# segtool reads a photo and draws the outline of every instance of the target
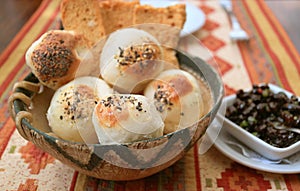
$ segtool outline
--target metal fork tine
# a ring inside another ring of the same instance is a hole
[[[232,7],[232,2],[229,0],[220,0],[220,4],[224,9],[229,16],[229,17],[231,20],[232,25],[232,29],[230,33],[230,38],[235,41],[238,40],[249,40],[249,36],[241,27],[236,17],[233,12]]]

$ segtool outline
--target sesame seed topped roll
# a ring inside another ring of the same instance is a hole
[[[189,126],[197,122],[203,114],[203,104],[202,100],[201,91],[196,78],[189,73],[179,69],[170,69],[172,70],[167,70],[161,73],[156,79],[149,83],[144,92],[145,96],[154,101],[156,108],[160,113],[163,119],[165,124],[165,128],[164,133],[170,133],[175,131]]]
[[[39,80],[42,84],[52,89],[56,90],[61,86],[74,79],[77,69],[81,61],[81,59],[78,54],[78,51],[85,49],[84,44],[84,40],[82,36],[76,34],[72,31],[56,30],[51,30],[42,35],[39,39],[32,44],[26,53],[26,61],[27,65],[31,68],[32,72]]]
[[[98,143],[98,139],[95,132],[92,122],[92,113],[96,104],[97,104],[101,97],[113,93],[112,89],[106,84],[106,82],[96,77],[91,77],[83,77],[77,78],[61,87],[56,91],[52,99],[49,107],[47,113],[47,117],[49,125],[54,133],[60,137],[66,140],[78,142],[93,143]]]
[[[164,124],[158,112],[153,104],[145,97],[141,95],[127,94],[113,94],[105,97],[99,102],[95,108],[92,119],[100,144],[129,143],[135,141],[158,137],[163,135]]]
[[[153,36],[146,32],[138,29],[122,29],[115,32],[110,35],[103,48],[100,60],[100,69],[102,77],[116,89],[119,93],[137,93],[143,90],[147,82],[155,77],[163,70],[164,66],[162,59],[162,50],[158,42]]]

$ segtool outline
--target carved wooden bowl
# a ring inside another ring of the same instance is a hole
[[[45,88],[40,92],[41,85],[36,77],[32,74],[28,75],[23,81],[16,83],[13,93],[9,101],[10,102],[11,114],[15,121],[18,131],[24,139],[32,142],[41,149],[50,154],[62,162],[78,171],[87,175],[102,179],[111,180],[133,180],[149,176],[158,172],[170,166],[183,157],[188,150],[200,139],[215,116],[220,106],[224,92],[222,82],[218,73],[209,65],[200,59],[188,56],[180,52],[176,52],[181,67],[187,68],[194,73],[202,77],[207,84],[211,95],[212,106],[208,108],[206,113],[198,122],[191,126],[181,130],[162,136],[158,138],[121,145],[112,145],[90,144],[71,142],[61,139],[54,135],[51,131],[46,118],[46,112],[53,94],[53,90]]]

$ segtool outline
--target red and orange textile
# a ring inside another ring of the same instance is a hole
[[[214,147],[210,148],[206,153],[199,155],[197,145],[193,147],[185,157],[169,168],[157,174],[140,180],[117,182],[96,179],[77,172],[36,147],[22,138],[17,131],[14,123],[8,112],[8,98],[12,91],[14,83],[23,79],[31,71],[25,64],[24,54],[33,41],[37,39],[40,35],[49,30],[59,28],[59,0],[44,0],[39,8],[6,49],[0,56],[0,90],[1,94],[0,101],[0,190],[16,190],[23,191],[28,190],[32,191],[39,190],[47,191],[54,190],[98,190],[113,191],[146,190],[150,191],[161,190],[179,191],[207,190],[212,191],[216,190],[233,191],[246,190],[250,191],[277,190],[287,190],[294,191],[299,190],[300,186],[299,174],[279,174],[261,171],[249,168],[231,160]],[[259,0],[234,1],[234,10],[243,27],[250,34],[251,38],[248,42],[231,42],[228,35],[230,28],[230,24],[226,15],[216,0],[205,1],[189,1],[201,9],[206,14],[206,21],[204,26],[193,34],[211,53],[218,66],[223,79],[227,95],[231,94],[241,88],[249,88],[253,84],[264,82],[274,83],[291,91],[300,96],[300,57],[293,44],[279,22],[264,2]],[[197,55],[193,48],[194,44],[185,41],[184,47],[188,50]]]

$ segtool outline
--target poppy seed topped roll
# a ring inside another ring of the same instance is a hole
[[[197,80],[194,76],[187,72],[179,69],[170,69],[162,72],[156,79],[149,83],[144,92],[145,96],[154,101],[156,108],[160,113],[163,119],[165,124],[165,128],[164,133],[170,133],[180,129],[182,129],[192,125],[198,121],[203,114],[203,102],[201,94],[201,90]]]
[[[81,59],[78,54],[79,50],[84,50],[84,38],[80,35],[75,34],[73,31],[52,30],[45,33],[36,41],[29,48],[26,53],[26,61],[27,65],[31,68],[32,72],[39,80],[42,84],[50,88],[55,90],[70,81],[74,79],[78,67],[81,61]]]
[[[100,61],[100,67],[101,75],[105,81],[112,85],[114,89],[121,93],[138,93],[142,91],[148,82],[157,76],[164,68],[164,64],[162,60],[163,56],[162,50],[157,40],[151,35],[145,31],[132,28],[125,28],[117,31],[111,34],[105,44],[102,51]]]
[[[163,135],[164,124],[160,116],[152,102],[144,96],[140,95],[126,94],[113,94],[107,96],[103,98],[99,102],[95,108],[92,119],[100,144],[129,143],[141,140],[158,137]]]
[[[107,85],[105,81],[95,77],[88,77],[81,77],[74,80],[59,88],[54,94],[47,112],[47,117],[49,125],[54,133],[60,137],[66,140],[78,142],[93,143],[99,143],[92,123],[92,114],[95,106],[100,99],[100,97],[104,96],[113,92],[111,88]]]

